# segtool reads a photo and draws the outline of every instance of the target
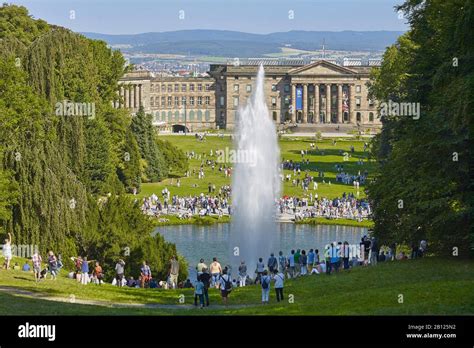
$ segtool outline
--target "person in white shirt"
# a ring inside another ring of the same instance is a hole
[[[284,278],[284,274],[281,272],[276,271],[275,270],[273,279],[275,283],[275,285],[274,283],[277,301],[278,302],[280,302],[280,300],[283,300],[283,296]]]

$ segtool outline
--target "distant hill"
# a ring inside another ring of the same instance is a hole
[[[82,34],[89,38],[102,40],[111,45],[129,45],[130,48],[122,49],[126,52],[163,53],[193,55],[203,55],[233,57],[257,57],[265,54],[281,52],[281,47],[286,45],[296,49],[307,50],[319,50],[324,40],[327,49],[334,50],[380,51],[394,43],[403,32],[399,31],[343,31],[339,32],[319,31],[299,31],[279,32],[267,34],[256,34],[233,31],[219,30],[179,30],[181,31],[157,32],[128,35],[112,35],[86,32]]]

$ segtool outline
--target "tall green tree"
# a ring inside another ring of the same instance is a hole
[[[375,179],[368,187],[369,195],[373,202],[373,215],[375,222],[375,233],[384,242],[417,243],[422,239],[428,240],[432,252],[450,255],[456,247],[461,255],[467,256],[469,248],[469,230],[472,226],[472,207],[469,203],[469,137],[468,132],[474,87],[474,50],[472,30],[466,29],[474,26],[473,1],[459,0],[447,1],[435,0],[431,1],[409,0],[397,9],[403,11],[411,27],[410,31],[399,39],[397,43],[386,50],[380,70],[373,73],[373,80],[370,87],[372,95],[382,102],[388,101],[418,103],[422,106],[420,119],[382,115],[383,131],[374,139],[373,154],[378,159],[378,167]]]

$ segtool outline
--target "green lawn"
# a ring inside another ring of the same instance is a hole
[[[280,143],[281,158],[285,160],[301,161],[300,150],[310,150],[310,143],[315,142],[322,152],[308,153],[309,164],[302,167],[301,179],[304,177],[303,171],[308,169],[311,175],[318,177],[316,170],[324,170],[326,184],[322,184],[322,179],[318,178],[318,189],[314,191],[311,186],[307,193],[302,190],[301,186],[297,187],[292,186],[291,182],[284,182],[282,194],[301,197],[309,197],[309,193],[317,194],[321,197],[333,198],[341,196],[343,192],[357,194],[352,185],[336,184],[335,179],[336,173],[335,164],[344,164],[344,170],[355,175],[359,170],[363,172],[367,169],[370,175],[374,167],[373,163],[367,161],[367,152],[363,152],[364,141],[338,139],[335,147],[330,140],[317,141],[309,138],[281,138]],[[205,165],[205,178],[200,180],[197,176],[201,161],[193,158],[190,162],[190,173],[194,168],[197,174],[189,178],[181,177],[181,186],[177,188],[177,178],[167,179],[158,183],[149,183],[143,184],[139,197],[148,196],[154,193],[160,196],[161,190],[166,186],[172,194],[185,195],[197,195],[203,192],[207,192],[209,183],[215,184],[217,189],[224,185],[230,185],[231,179],[225,177],[224,173],[218,171],[218,166],[213,170]],[[227,136],[223,138],[212,136],[207,137],[205,141],[198,141],[192,136],[163,135],[159,137],[170,141],[185,152],[194,152],[202,155],[201,160],[205,159],[204,155],[217,161],[216,150],[225,150],[225,148],[232,148],[232,140]],[[350,154],[348,160],[344,162],[344,156],[340,155],[341,150]],[[365,197],[364,187],[360,186],[359,198]],[[359,158],[364,158],[364,165],[356,164]],[[349,152],[351,144],[355,149],[354,155]],[[293,171],[284,170],[284,175],[288,174]],[[181,176],[185,173],[174,173],[175,176]],[[210,157],[211,148],[214,156]]]
[[[426,258],[418,260],[411,260],[382,263],[375,267],[361,267],[330,276],[324,275],[314,275],[285,281],[285,298],[293,294],[294,304],[287,301],[276,303],[273,288],[270,297],[270,304],[264,307],[260,303],[261,288],[254,286],[234,289],[230,296],[230,308],[222,307],[217,290],[210,289],[211,307],[203,310],[188,307],[193,302],[192,290],[187,289],[169,290],[118,288],[108,285],[97,286],[91,284],[84,286],[62,276],[56,281],[47,280],[37,284],[33,281],[33,274],[17,271],[0,270],[0,287],[13,287],[7,291],[0,291],[0,315],[49,315],[53,314],[76,315],[92,314],[97,315],[188,315],[219,314],[262,315],[266,314],[281,315],[418,315],[424,314],[441,315],[457,315],[474,314],[474,265],[472,261],[455,259]],[[86,299],[107,302],[111,305],[119,303],[168,304],[172,307],[138,308],[121,308],[69,303],[72,294],[76,300]],[[65,299],[66,303],[55,302],[16,294],[12,288],[16,288],[48,296]],[[179,295],[184,295],[185,302],[188,306],[179,307]],[[403,303],[399,303],[399,295],[403,295]]]

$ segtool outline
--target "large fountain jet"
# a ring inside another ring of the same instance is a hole
[[[276,208],[275,202],[280,193],[279,166],[280,156],[276,128],[271,118],[265,101],[264,82],[264,69],[261,64],[258,72],[257,79],[250,97],[245,107],[239,110],[238,121],[235,134],[236,165],[233,178],[232,195],[233,215],[231,229],[231,263],[233,270],[233,275],[237,275],[236,268],[241,260],[245,260],[248,268],[248,273],[252,278],[258,258],[262,256],[265,265],[272,249],[274,237],[276,233],[276,224],[275,220]]]

